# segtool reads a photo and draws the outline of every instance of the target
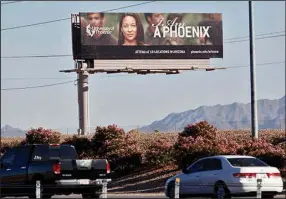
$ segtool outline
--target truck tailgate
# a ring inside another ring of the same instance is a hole
[[[60,174],[62,179],[86,179],[95,180],[99,178],[103,179],[109,177],[110,170],[109,169],[109,164],[106,159],[90,160],[81,160],[67,159],[65,160],[60,160]]]

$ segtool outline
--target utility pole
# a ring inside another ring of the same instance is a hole
[[[255,68],[256,64],[255,59],[255,44],[254,25],[253,14],[252,1],[248,1],[249,7],[249,23],[250,51],[250,74],[251,94],[251,115],[252,137],[254,138],[258,138],[258,128],[257,113],[256,94],[256,72]]]
[[[82,62],[78,62],[77,65],[78,68],[82,70],[77,74],[78,76],[78,95],[79,115],[79,125],[78,134],[81,135],[85,135],[88,133],[89,125],[89,115],[88,92],[89,88],[88,83],[88,72],[84,70],[87,68],[87,63]]]

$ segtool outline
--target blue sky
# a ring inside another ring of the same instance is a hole
[[[222,71],[206,72],[185,72],[179,75],[170,76],[162,75],[141,76],[137,75],[115,75],[99,74],[90,76],[90,126],[94,127],[98,125],[117,124],[123,127],[133,127],[150,123],[155,120],[161,119],[172,112],[179,112],[205,105],[226,104],[237,102],[246,103],[250,101],[250,85],[249,68],[237,68]],[[58,86],[34,89],[7,91],[1,91],[1,122],[2,126],[6,124],[24,129],[41,126],[64,131],[74,131],[78,125],[77,87],[71,83]],[[64,21],[37,26],[11,30],[1,31],[1,56],[28,55],[72,54],[70,20]],[[43,2],[23,2],[1,6],[1,29],[21,25],[69,17],[71,13],[94,11],[100,11],[135,4],[135,2],[82,2],[78,1],[70,2]],[[72,57],[63,57],[59,58],[1,59],[1,78],[2,88],[22,87],[49,84],[77,79],[75,74],[63,74],[58,71],[64,69],[70,69],[74,67]],[[223,37],[226,42],[228,38],[248,36],[248,2],[244,1],[212,2],[157,2],[119,10],[113,12],[181,12],[186,13],[219,12],[223,13]],[[254,21],[256,34],[285,31],[285,2],[267,1],[269,2],[254,2]],[[258,99],[266,98],[271,99],[279,98],[285,95],[285,63],[257,67],[257,95]],[[285,61],[285,36],[256,40],[256,64]],[[213,66],[223,66],[227,67],[249,65],[249,41],[244,42],[230,43],[224,43],[224,59],[212,61]],[[29,79],[8,79],[17,77]],[[39,79],[43,78],[59,78],[57,79]]]

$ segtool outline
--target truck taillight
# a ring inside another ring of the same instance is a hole
[[[106,171],[109,175],[110,171],[110,165],[108,161],[106,163]]]
[[[256,178],[256,173],[237,173],[233,174],[234,177],[239,178]]]
[[[281,174],[279,173],[267,173],[268,178],[275,177],[281,177]]]
[[[60,146],[60,144],[49,144],[49,146]]]
[[[56,174],[60,174],[61,172],[61,168],[60,163],[55,163],[57,164],[53,164],[53,172]]]

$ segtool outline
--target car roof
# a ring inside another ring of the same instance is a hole
[[[256,158],[252,156],[240,155],[217,155],[215,156],[210,156],[203,158],[200,159],[204,159],[217,158],[221,159],[234,158]]]

